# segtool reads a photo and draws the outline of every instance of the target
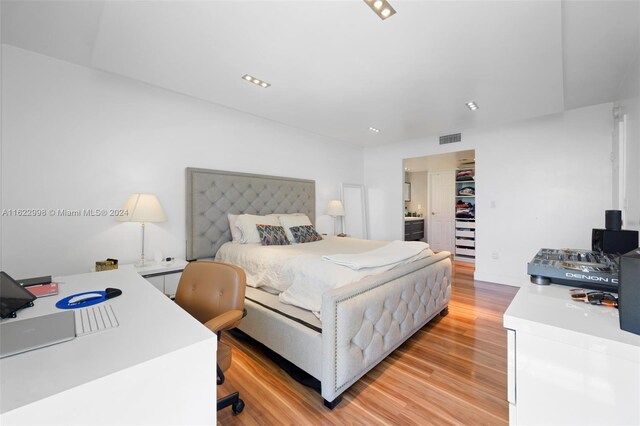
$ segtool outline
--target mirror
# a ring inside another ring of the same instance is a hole
[[[406,202],[411,201],[411,183],[407,182],[405,182],[404,185],[404,192],[403,190],[404,196],[404,201]]]
[[[365,186],[360,184],[350,184],[342,183],[342,201],[344,206],[345,214],[343,218],[343,232],[352,237],[366,239],[368,238],[367,217],[367,211],[365,191]]]

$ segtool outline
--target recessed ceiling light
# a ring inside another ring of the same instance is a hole
[[[387,0],[364,0],[367,5],[383,20],[384,20],[395,14],[396,12],[393,7],[389,4]]]
[[[378,129],[373,127],[369,127],[369,130],[376,133],[378,133],[381,131]]]
[[[268,83],[262,80],[256,78],[248,74],[246,74],[241,78],[249,82],[251,82],[263,88],[268,88],[271,84]]]
[[[470,110],[474,111],[480,108],[478,106],[475,102],[476,101],[470,101],[465,104]]]

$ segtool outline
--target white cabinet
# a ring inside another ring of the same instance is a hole
[[[144,278],[157,288],[159,291],[164,292],[164,276],[152,276],[150,277],[144,277]]]
[[[174,298],[182,272],[188,263],[184,260],[177,259],[172,262],[168,263],[151,264],[144,267],[136,267],[132,265],[122,265],[123,268],[132,268],[155,287],[169,297]]]
[[[143,277],[152,284],[159,290],[169,297],[173,298],[175,296],[178,284],[181,276],[182,270],[177,271],[170,271],[162,273],[150,274],[146,275],[142,274]]]
[[[171,273],[164,275],[164,293],[171,297],[175,297],[176,292],[181,276],[181,271],[178,273]]]
[[[569,287],[553,285],[543,286],[528,284],[521,288],[504,315],[504,325],[508,330],[508,400],[510,404],[510,424],[560,424],[587,425],[640,424],[640,336],[620,330],[618,311],[614,308],[591,305],[570,300]]]

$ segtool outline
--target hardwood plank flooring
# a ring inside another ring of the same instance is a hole
[[[233,364],[226,374],[227,379],[224,385],[218,386],[218,396],[239,391],[246,405],[242,414],[233,415],[230,408],[218,412],[218,425],[389,425],[462,424],[503,425],[508,423],[508,404],[506,400],[506,333],[502,326],[502,315],[517,292],[517,288],[473,281],[473,264],[454,263],[452,296],[447,317],[437,317],[419,331],[388,357],[345,392],[343,400],[334,411],[324,407],[322,396],[295,381],[255,347],[226,333],[222,339],[233,347]]]

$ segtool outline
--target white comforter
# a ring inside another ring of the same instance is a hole
[[[326,255],[322,256],[323,260],[332,262],[338,265],[344,266],[354,270],[387,266],[394,266],[411,258],[417,255],[428,248],[428,244],[416,241],[411,242],[399,241],[395,241],[370,251],[354,254],[342,254]]]
[[[280,302],[294,305],[312,311],[319,317],[323,293],[330,290],[417,260],[434,254],[426,243],[419,243],[421,250],[414,249],[415,253],[398,256],[397,251],[391,248],[391,253],[396,255],[392,262],[382,260],[380,267],[368,262],[358,270],[325,260],[323,256],[333,257],[340,254],[344,261],[344,255],[353,255],[374,250],[385,252],[384,246],[409,243],[363,240],[352,238],[324,237],[322,241],[284,246],[262,246],[258,244],[246,244],[226,243],[219,249],[215,260],[241,266],[247,274],[247,285],[255,287],[267,287],[264,289],[279,293]],[[354,259],[347,257],[350,262]]]

